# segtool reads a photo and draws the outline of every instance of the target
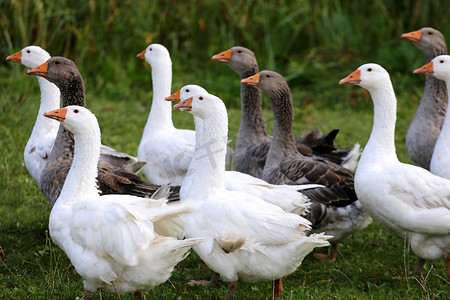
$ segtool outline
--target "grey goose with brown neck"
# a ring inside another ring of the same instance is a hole
[[[294,142],[293,125],[293,109],[292,98],[288,84],[280,74],[272,71],[262,71],[257,74],[242,80],[242,83],[258,87],[266,93],[271,98],[274,121],[273,135],[262,176],[263,179],[272,184],[288,184],[292,185],[310,183],[321,184],[326,187],[313,189],[310,194],[307,190],[302,193],[310,198],[312,203],[310,211],[307,217],[312,223],[313,232],[323,232],[335,236],[330,241],[332,248],[330,256],[316,255],[318,258],[336,260],[338,253],[338,243],[353,233],[370,225],[371,219],[363,210],[357,198],[354,188],[354,172],[340,165],[321,157],[306,157],[298,151]]]
[[[61,94],[62,106],[64,107],[72,105],[85,106],[85,90],[82,77],[74,62],[64,57],[52,57],[43,64],[36,67],[28,71],[27,74],[41,76],[53,83],[60,89]],[[41,190],[52,206],[54,205],[60,193],[73,160],[74,146],[73,134],[67,130],[61,125],[58,131],[53,149],[49,157],[49,160],[41,174]],[[146,183],[136,174],[121,167],[104,160],[102,155],[98,165],[98,184],[102,194],[127,194],[144,197],[152,195],[160,186]],[[171,200],[179,200],[177,188],[176,187],[172,194]]]
[[[409,155],[414,164],[429,170],[431,158],[436,141],[440,133],[445,116],[447,104],[447,89],[444,81],[438,79],[432,76],[427,75],[426,78],[424,91],[422,96],[415,116],[409,127],[406,137],[406,147]],[[401,37],[406,39],[414,44],[424,55],[427,62],[429,62],[435,57],[440,55],[447,54],[447,50],[444,36],[438,30],[428,27],[424,27],[419,30],[403,34]]]
[[[272,137],[267,132],[262,111],[262,98],[260,90],[252,86],[241,84],[241,108],[242,110],[240,126],[236,140],[235,153],[234,161],[236,170],[260,178],[262,173]],[[353,168],[359,155],[359,146],[350,154],[352,147],[337,149],[334,145],[334,140],[339,130],[334,130],[325,136],[317,129],[305,134],[302,138],[295,138],[295,143],[298,150],[302,154],[310,156],[312,155],[326,157],[339,164],[343,164],[347,163],[349,168]],[[253,52],[246,48],[239,46],[235,46],[212,57],[213,60],[225,63],[232,69],[243,79],[258,73],[258,63]]]

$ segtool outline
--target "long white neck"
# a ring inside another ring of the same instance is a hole
[[[432,173],[445,178],[450,179],[450,171],[447,162],[450,162],[450,159],[448,159],[448,155],[450,148],[450,112],[447,111],[441,130],[440,134],[436,142],[432,156],[430,166],[430,170]],[[450,80],[445,81],[448,91],[450,88]],[[450,94],[448,94],[448,102],[450,102]]]
[[[97,166],[100,155],[100,149],[101,143],[100,130],[97,124],[88,130],[85,131],[81,134],[74,134],[74,139],[75,143],[74,150],[74,158],[69,172],[59,197],[55,205],[75,202],[79,199],[98,195],[97,184],[96,180],[98,171]]]
[[[174,129],[172,118],[172,107],[171,102],[165,100],[165,97],[171,95],[172,73],[172,64],[169,57],[166,61],[161,61],[155,66],[152,65],[152,74],[153,96],[152,104],[149,116],[145,127],[144,132],[152,132],[160,128],[164,128],[164,130],[170,129]]]
[[[200,151],[195,151],[194,156],[191,161],[189,165],[188,169],[182,183],[180,190],[180,197],[182,200],[186,198],[187,194],[191,187],[195,172],[198,168],[199,161],[196,157],[200,155]],[[203,120],[200,118],[194,115],[195,133],[195,137],[196,147],[203,144]]]
[[[200,189],[202,195],[213,195],[219,189],[224,189],[225,161],[227,143],[228,125],[228,119],[225,107],[221,110],[217,110],[215,114],[203,119],[203,137],[200,143],[196,145],[195,154],[196,164],[191,186],[187,193],[187,197],[193,197],[198,196]]]
[[[60,108],[60,92],[57,86],[45,79],[41,77],[37,77],[40,88],[41,93],[41,97],[40,106],[37,118],[32,132],[32,136],[37,135],[54,133],[55,138],[59,127],[59,123],[52,120],[43,116],[44,113]]]
[[[376,89],[369,90],[374,103],[374,111],[373,128],[368,142],[361,157],[360,163],[370,162],[382,160],[393,160],[398,161],[395,150],[395,133],[396,111],[397,102],[392,84],[389,80],[389,85],[387,82],[383,87]]]

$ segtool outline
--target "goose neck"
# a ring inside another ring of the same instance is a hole
[[[193,174],[192,184],[186,196],[197,196],[201,193],[202,196],[208,195],[212,195],[217,192],[218,189],[224,189],[225,163],[226,148],[227,144],[228,122],[226,112],[219,115],[213,116],[203,119],[203,137],[200,139],[200,143],[196,145],[195,154],[196,162],[194,166],[191,162],[190,169],[192,165],[196,170],[188,170],[188,172]]]
[[[172,105],[170,101],[166,101],[165,98],[171,94],[172,75],[172,71],[171,64],[166,63],[165,65],[161,64],[157,66],[152,66],[152,79],[153,95],[151,108],[146,127],[148,127],[152,130],[155,130],[155,128],[174,128],[172,117]]]
[[[40,88],[41,96],[40,106],[38,114],[35,125],[32,132],[39,131],[45,133],[49,133],[49,130],[54,130],[55,135],[58,127],[58,123],[50,119],[43,116],[44,113],[50,111],[60,108],[60,92],[57,86],[42,77],[37,77]]]
[[[378,159],[386,160],[386,159],[398,161],[395,148],[395,133],[396,111],[396,107],[397,103],[394,91],[391,83],[389,80],[389,85],[376,89],[369,90],[374,103],[374,109],[373,128],[367,144],[360,161],[369,160],[374,161]]]
[[[81,195],[84,199],[87,196],[94,196],[99,194],[96,180],[98,172],[97,167],[100,154],[101,139],[100,136],[100,130],[98,126],[92,126],[92,129],[85,131],[81,134],[74,135],[74,141],[75,141],[73,161],[62,190],[58,200],[55,205],[70,202],[75,202]]]
[[[85,89],[82,77],[80,76],[73,76],[70,81],[63,85],[59,86],[61,94],[62,102],[62,107],[73,105],[84,106],[86,105],[85,99],[86,99],[85,93]]]

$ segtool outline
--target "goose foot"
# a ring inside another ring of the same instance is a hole
[[[6,257],[1,246],[0,247],[0,257],[4,262],[6,259]]]
[[[228,284],[228,291],[224,299],[225,300],[229,300],[233,299],[234,294],[237,288],[238,282],[236,281]]]
[[[96,292],[85,291],[85,292],[82,297],[81,299],[77,297],[76,300],[88,300],[92,299],[95,293]]]
[[[336,262],[338,256],[342,256],[338,249],[338,244],[332,244],[332,245],[329,256],[328,254],[317,253],[313,254],[314,258],[315,258],[323,262],[328,261]]]
[[[219,275],[218,273],[214,273],[214,274],[210,280],[191,280],[187,283],[191,286],[194,286],[199,285],[213,287],[217,285],[219,280]]]
[[[143,298],[143,292],[141,291],[136,291],[134,294],[134,296],[135,300],[142,300]]]
[[[278,299],[282,294],[283,290],[283,285],[286,278],[288,278],[288,276],[285,276],[281,278],[274,281],[274,293],[273,297],[274,299]]]
[[[416,276],[422,276],[423,274],[425,260],[421,258],[420,257],[417,263],[416,267],[413,272],[413,275]]]

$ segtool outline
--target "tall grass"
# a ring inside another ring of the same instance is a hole
[[[416,49],[398,38],[402,32],[414,30],[424,26],[433,26],[450,36],[449,7],[438,1],[399,1],[377,0],[371,1],[327,0],[321,1],[291,0],[265,1],[261,0],[245,1],[220,0],[216,1],[143,1],[139,2],[110,0],[90,1],[74,1],[12,0],[0,2],[0,21],[4,42],[0,44],[0,55],[4,57],[30,44],[37,44],[48,50],[53,55],[63,55],[76,61],[91,89],[111,95],[127,95],[135,92],[134,85],[141,85],[147,80],[137,71],[142,68],[134,56],[154,41],[163,44],[168,48],[178,69],[193,74],[204,72],[224,73],[223,66],[210,62],[211,55],[235,45],[241,45],[252,49],[257,55],[261,69],[271,69],[286,75],[288,79],[315,92],[325,89],[320,80],[324,71],[345,74],[348,70],[368,61],[378,62],[394,72],[410,72],[420,55]],[[116,82],[124,83],[118,88]]]

